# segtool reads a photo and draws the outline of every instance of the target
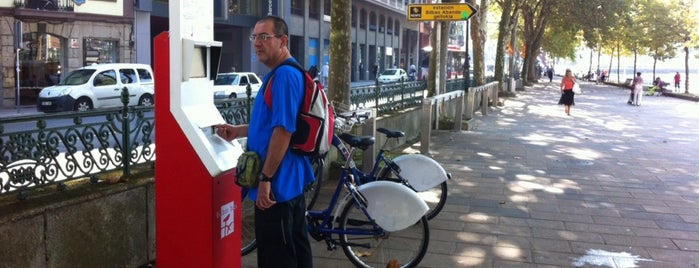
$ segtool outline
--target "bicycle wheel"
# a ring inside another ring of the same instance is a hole
[[[256,249],[255,224],[255,220],[254,213],[255,206],[254,202],[250,198],[246,198],[248,190],[244,189],[243,190],[241,195],[242,199],[242,225],[241,240],[242,244],[241,255],[244,256]]]
[[[447,181],[445,181],[440,184],[434,187],[424,191],[416,193],[427,203],[429,209],[425,216],[429,221],[439,214],[445,205],[447,198],[448,192]],[[387,168],[383,168],[379,173],[379,180],[387,180],[397,182],[401,182],[391,169]]]
[[[385,231],[373,223],[359,207],[353,202],[348,202],[340,216],[339,229],[345,231],[339,235],[343,251],[350,261],[357,267],[386,267],[390,264],[395,264],[401,267],[414,267],[418,265],[426,253],[429,242],[429,234],[428,221],[424,216],[413,225],[403,230],[392,232]],[[365,234],[356,234],[360,232]]]
[[[312,210],[318,198],[322,182],[323,173],[324,159],[320,158],[312,160],[313,173],[315,177],[315,181],[307,185],[304,190],[304,195],[307,206],[307,210]]]

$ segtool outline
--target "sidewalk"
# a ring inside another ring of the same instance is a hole
[[[454,132],[434,131],[432,141],[433,157],[453,174],[446,208],[430,223],[431,237],[428,252],[419,267],[698,267],[699,260],[699,103],[672,98],[644,96],[641,107],[625,105],[629,92],[615,87],[582,82],[583,94],[578,95],[570,116],[566,116],[562,106],[557,105],[559,82],[541,83],[506,100],[503,107],[492,108],[488,116],[475,116],[470,131]],[[340,249],[332,252],[326,251],[324,242],[312,242],[316,267],[352,267]],[[243,258],[244,267],[255,267],[255,253]]]
[[[15,107],[0,108],[0,118],[4,118],[20,116],[27,115],[35,115],[44,114],[42,113],[37,111],[37,110],[36,106],[20,106],[19,108]]]

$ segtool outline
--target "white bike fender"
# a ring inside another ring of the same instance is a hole
[[[365,197],[368,203],[367,210],[369,214],[381,228],[390,232],[404,229],[418,222],[425,214],[429,209],[424,200],[417,195],[414,191],[403,185],[398,183],[387,181],[374,181],[362,185],[358,187],[359,192]]]
[[[407,154],[405,155],[401,155],[393,159],[393,162],[400,167],[400,175],[408,181],[416,191],[420,192],[434,187],[442,183],[448,179],[447,174],[443,167],[437,162],[431,158],[420,154]]]

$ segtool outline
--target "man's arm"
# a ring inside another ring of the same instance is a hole
[[[273,177],[277,171],[287,151],[292,134],[283,127],[277,125],[273,131],[267,153],[262,170],[262,174],[267,177]],[[273,195],[271,191],[271,182],[265,181],[260,181],[258,188],[258,196],[256,204],[261,209],[265,209],[270,207],[276,203]]]
[[[282,160],[286,153],[291,139],[292,133],[288,132],[285,128],[279,126],[274,128],[271,138],[263,168],[262,167],[262,172],[269,177],[274,176]]]

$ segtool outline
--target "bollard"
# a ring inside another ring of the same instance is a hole
[[[473,118],[475,101],[475,91],[472,89],[467,90],[466,103],[465,120],[469,120]]]
[[[420,138],[421,141],[420,146],[420,152],[425,155],[429,155],[429,149],[431,130],[432,107],[433,107],[430,99],[423,99],[422,110],[422,120]]]
[[[487,115],[488,105],[488,98],[489,100],[488,90],[483,90],[480,92],[481,96],[481,112],[483,116]]]
[[[457,97],[456,102],[456,112],[454,120],[455,125],[453,130],[457,131],[461,131],[462,129],[462,124],[464,108],[464,94],[461,94]]]
[[[362,156],[362,168],[363,172],[368,173],[373,169],[374,163],[374,157],[377,153],[377,148],[376,144],[370,146],[365,150],[363,151]],[[372,108],[370,117],[364,121],[364,124],[362,128],[362,135],[376,137],[376,120],[377,112],[376,108]]]

